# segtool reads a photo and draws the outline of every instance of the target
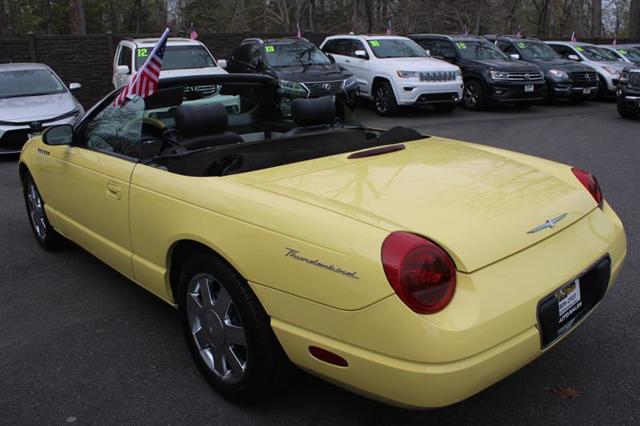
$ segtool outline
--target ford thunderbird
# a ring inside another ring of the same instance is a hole
[[[92,108],[78,124],[54,126],[26,143],[18,163],[29,221],[38,244],[52,250],[68,239],[180,311],[187,345],[199,369],[215,390],[234,401],[263,398],[292,364],[357,393],[395,405],[417,408],[445,406],[465,399],[514,372],[564,340],[599,305],[612,286],[627,252],[623,225],[605,199],[595,176],[578,168],[487,146],[424,135],[410,128],[370,129],[357,124],[332,96],[294,100],[286,114],[278,108],[284,89],[271,77],[241,74],[163,79],[154,95],[114,106],[117,89]]]

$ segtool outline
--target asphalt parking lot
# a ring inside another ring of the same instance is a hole
[[[480,394],[451,407],[428,411],[406,411],[367,400],[301,372],[287,387],[254,407],[235,406],[213,393],[198,372],[184,344],[177,313],[75,245],[55,254],[41,251],[30,231],[22,199],[15,159],[0,160],[0,424],[68,423],[203,424],[513,424],[639,424],[640,418],[640,266],[637,255],[640,250],[640,165],[640,122],[619,119],[614,104],[598,102],[575,106],[564,105],[538,106],[526,111],[498,109],[476,113],[459,110],[450,115],[418,110],[403,111],[402,117],[381,119],[366,107],[357,114],[372,127],[410,126],[434,134],[515,150],[582,167],[598,176],[606,197],[625,223],[629,245],[627,262],[614,289],[588,321],[549,353]]]

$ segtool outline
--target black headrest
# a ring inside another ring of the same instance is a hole
[[[176,130],[181,137],[190,137],[211,134],[222,133],[228,128],[228,119],[225,107],[221,103],[215,102],[213,103],[183,104],[178,107],[175,112]]]
[[[303,127],[325,124],[331,124],[335,121],[336,115],[336,110],[334,101],[328,96],[316,98],[297,98],[292,101],[291,107],[292,119],[296,125]]]

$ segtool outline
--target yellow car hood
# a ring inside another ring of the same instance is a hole
[[[346,154],[318,159],[235,176],[245,183],[351,217],[389,231],[404,230],[423,235],[440,244],[452,255],[460,271],[470,272],[504,258],[544,239],[577,221],[595,207],[595,201],[571,174],[570,169],[562,166],[562,172],[572,176],[559,176],[531,163],[550,164],[544,160],[523,161],[518,153],[508,157],[499,152],[464,143],[437,138],[405,143],[405,150],[359,159],[348,159]],[[546,228],[534,233],[527,231],[567,213],[553,228]],[[331,239],[331,229],[327,228],[327,238]]]

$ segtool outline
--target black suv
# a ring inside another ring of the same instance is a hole
[[[627,67],[622,73],[618,82],[616,94],[617,104],[617,108],[620,115],[625,118],[636,118],[640,113],[640,68],[636,67]]]
[[[548,101],[554,98],[564,98],[576,103],[588,99],[592,99],[596,97],[599,85],[597,72],[593,68],[575,61],[565,59],[545,43],[537,39],[514,36],[485,36],[505,53],[514,59],[518,59],[535,64],[543,70],[547,88],[546,97]]]
[[[359,92],[357,81],[350,72],[335,63],[332,57],[328,56],[313,44],[304,38],[261,39],[251,38],[243,41],[241,45],[234,51],[227,65],[227,71],[234,73],[252,73],[265,74],[273,77],[278,80],[280,87],[281,101],[280,106],[283,112],[290,110],[290,103],[293,99],[303,97],[313,98],[329,95],[333,95],[338,97],[352,109],[356,104]]]
[[[477,110],[488,104],[513,103],[520,108],[526,108],[535,102],[541,101],[545,95],[545,85],[543,73],[539,67],[533,64],[509,58],[493,44],[482,37],[463,35],[458,36],[423,34],[415,34],[409,36],[435,57],[458,65],[462,70],[464,82],[463,105],[468,109]]]

